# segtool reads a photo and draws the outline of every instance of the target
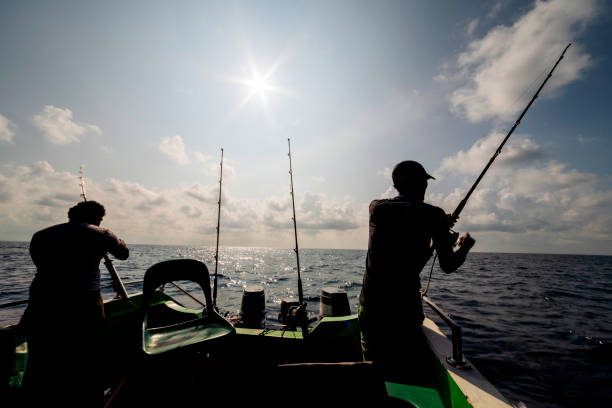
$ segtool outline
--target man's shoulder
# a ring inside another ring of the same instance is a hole
[[[370,204],[370,210],[378,206],[389,204],[390,205],[404,205],[413,207],[421,209],[430,213],[445,214],[444,210],[439,207],[420,201],[415,201],[407,199],[401,196],[397,196],[392,198],[378,199],[373,200]]]
[[[38,231],[33,234],[33,237],[40,237],[67,228],[68,223],[60,223],[62,224],[58,224],[50,226]]]
[[[423,205],[425,209],[433,214],[441,215],[445,216],[445,213],[443,209],[434,205],[423,202]]]

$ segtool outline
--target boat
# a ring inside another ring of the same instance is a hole
[[[104,303],[108,338],[105,354],[105,399],[107,407],[146,406],[201,406],[212,403],[263,405],[328,406],[339,404],[346,406],[397,406],[442,408],[485,407],[509,407],[513,406],[478,371],[462,354],[460,327],[427,297],[422,300],[451,327],[452,339],[447,338],[431,318],[426,317],[423,328],[429,346],[427,360],[435,375],[419,384],[386,379],[385,374],[371,362],[362,362],[358,319],[339,295],[332,305],[322,303],[320,309],[327,311],[321,318],[305,327],[299,327],[299,320],[291,320],[296,314],[296,302],[280,305],[287,315],[280,316],[278,326],[267,323],[255,324],[223,316],[212,305],[209,274],[205,264],[196,260],[180,259],[166,261],[153,265],[145,274],[142,292],[109,300]],[[2,391],[3,406],[24,406],[21,385],[27,361],[27,341],[16,325],[0,328]],[[193,281],[202,288],[205,300],[202,310],[187,307],[178,298],[169,296],[160,287],[165,283]],[[405,371],[413,376],[422,368],[406,366]],[[249,307],[243,296],[243,308]]]

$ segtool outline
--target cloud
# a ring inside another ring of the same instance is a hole
[[[509,248],[517,248],[523,251],[535,248],[535,244],[556,252],[606,253],[612,239],[612,215],[608,212],[612,205],[612,192],[597,175],[576,170],[553,160],[543,160],[539,146],[526,136],[521,136],[520,140],[516,141],[508,147],[495,163],[471,197],[460,218],[457,229],[478,232],[486,248],[492,236],[506,240]],[[461,186],[446,194],[442,193],[428,195],[427,200],[451,212],[465,195],[475,178],[464,176],[478,174],[490,157],[492,151],[484,146],[495,146],[499,135],[492,135],[476,142],[467,152],[460,152],[444,159],[436,174],[445,175],[445,182]]]
[[[600,137],[585,137],[582,135],[578,135],[577,140],[581,145],[593,143],[598,143],[603,141],[604,140]]]
[[[475,19],[474,19],[469,23],[468,24],[466,28],[466,32],[469,37],[472,37],[475,31],[479,24],[479,19],[477,18]]]
[[[460,151],[454,155],[443,159],[442,164],[438,172],[443,173],[454,172],[469,175],[475,175],[479,174],[491,158],[506,135],[494,132],[488,136],[478,140],[466,151]],[[514,134],[502,149],[502,153],[495,161],[495,166],[508,166],[523,165],[542,158],[544,155],[543,149],[531,139],[524,135]]]
[[[205,169],[208,174],[219,174],[220,166],[220,156],[214,156],[202,153],[203,152],[195,151],[193,155],[197,162],[203,164]],[[231,162],[226,158],[224,158],[223,169],[223,174],[224,182],[233,179],[236,173],[234,167],[230,164]]]
[[[99,126],[87,124],[80,124],[73,121],[73,114],[71,110],[59,108],[52,105],[46,105],[43,109],[41,113],[33,116],[34,125],[42,131],[46,140],[52,143],[61,145],[80,141],[79,137],[88,132],[101,134],[102,132]]]
[[[390,168],[385,168],[381,170],[377,170],[377,174],[382,176],[388,179],[388,180],[392,180],[392,169]]]
[[[185,146],[182,138],[179,134],[171,137],[165,137],[159,145],[159,151],[166,155],[170,158],[177,163],[181,165],[185,165],[191,163],[191,161],[187,155],[185,151]]]
[[[492,19],[496,17],[500,12],[501,11],[503,6],[503,2],[501,1],[499,1],[495,3],[487,15],[488,20],[489,19]]]
[[[297,222],[299,229],[314,231],[330,230],[343,231],[356,229],[362,226],[359,221],[359,217],[356,216],[355,207],[349,197],[345,198],[339,202],[331,199],[325,195],[306,192],[300,201],[296,203]],[[287,229],[292,227],[292,209],[289,197],[285,198],[272,198],[267,201],[266,208],[263,219],[266,226],[273,229]]]
[[[112,178],[102,181],[87,179],[87,198],[101,202],[108,210],[103,224],[129,243],[208,245],[215,245],[217,219],[218,183],[206,185],[195,183],[167,189],[152,189],[135,182]],[[28,240],[35,231],[56,223],[65,222],[68,208],[80,201],[78,173],[56,171],[48,162],[38,162],[26,166],[0,165],[0,228],[2,239]],[[292,240],[291,210],[288,195],[283,199],[272,199],[266,202],[254,199],[242,199],[234,196],[230,186],[224,188],[221,213],[221,245],[237,245],[287,247]],[[336,201],[324,195],[306,193],[298,205],[298,228],[306,235],[301,245],[305,247],[335,246],[352,247],[364,245],[368,233],[362,231],[357,238],[351,235],[358,223],[355,208],[349,198]],[[367,212],[363,211],[363,220],[367,222]]]
[[[14,143],[13,138],[15,134],[16,125],[11,121],[1,114],[0,115],[0,143]]]
[[[566,45],[592,20],[596,17],[599,11],[595,0],[586,0],[578,2],[571,0],[551,0],[549,1],[535,1],[534,7],[510,26],[497,26],[492,29],[482,38],[471,42],[468,46],[468,50],[459,55],[457,61],[459,72],[458,77],[463,78],[463,84],[452,93],[450,100],[453,111],[473,122],[477,122],[489,119],[511,120],[526,104],[531,95],[522,92],[530,86],[539,86],[532,81],[538,74],[550,69]],[[553,94],[557,90],[581,77],[583,71],[592,64],[590,55],[585,52],[580,44],[573,44],[568,51],[564,60],[558,67],[542,95]],[[446,73],[436,78],[446,77]]]
[[[312,176],[311,179],[315,182],[321,184],[326,182],[326,178],[322,176]]]
[[[208,188],[205,192],[203,187],[199,184],[195,184],[184,191],[185,195],[194,199],[202,203],[217,203],[218,199],[218,188]]]

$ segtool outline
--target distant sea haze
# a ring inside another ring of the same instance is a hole
[[[465,355],[512,403],[529,407],[612,407],[612,256],[481,253],[471,253],[463,267],[458,272],[446,275],[435,266],[428,295],[463,328]],[[265,290],[268,323],[276,323],[281,299],[297,296],[297,278],[295,256],[292,249],[242,248],[221,248],[219,258],[219,283],[217,304],[224,313],[238,314],[243,288],[249,285],[262,285]],[[327,286],[341,288],[348,293],[352,313],[356,313],[365,260],[365,250],[326,250],[304,249],[300,251],[301,276],[309,313],[314,317],[318,315],[321,288]],[[210,271],[214,271],[214,248],[165,246],[132,245],[130,260],[114,263],[124,283],[140,281],[148,267],[162,260],[193,257],[206,263]],[[0,304],[27,298],[29,285],[35,271],[28,252],[28,242],[0,242]],[[20,317],[24,307],[0,309],[0,321],[3,326],[16,322]],[[188,306],[195,306],[189,299],[168,289],[168,293],[177,297]],[[447,328],[426,307],[426,313],[449,335]],[[127,285],[128,293],[139,293],[142,289],[141,284]],[[102,265],[102,286],[110,285],[110,278]],[[421,273],[423,287],[427,284],[430,264]],[[105,299],[112,298],[114,294],[109,288],[103,291]],[[397,317],[401,322],[401,311],[393,310]]]

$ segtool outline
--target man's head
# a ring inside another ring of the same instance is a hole
[[[415,161],[404,161],[397,164],[394,168],[392,174],[392,178],[394,186],[401,195],[416,195],[419,197],[424,197],[425,190],[427,186],[427,179],[436,179],[427,173],[421,164]]]
[[[105,209],[102,205],[95,201],[85,201],[79,203],[73,207],[68,211],[68,217],[70,221],[77,222],[82,222],[96,225],[100,225],[101,221],[105,214]]]

